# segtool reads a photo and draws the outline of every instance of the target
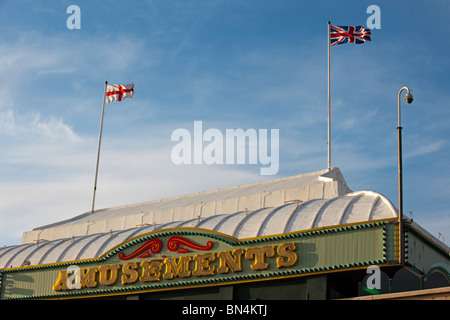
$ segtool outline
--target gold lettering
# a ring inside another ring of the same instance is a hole
[[[232,256],[233,254],[234,258],[232,257],[229,251],[223,251],[218,253],[217,256],[219,257],[220,261],[219,267],[217,268],[217,272],[220,273],[228,273],[230,268],[232,272],[235,272],[242,271],[242,266],[241,262],[243,253],[244,253],[242,249],[236,249],[232,251]]]
[[[98,270],[96,269],[98,268],[88,268],[87,270],[81,269],[80,270],[80,279],[81,289],[84,288],[93,288],[97,286],[97,282],[95,280],[96,274]]]
[[[120,265],[118,264],[114,264],[112,265],[103,265],[98,267],[99,277],[99,282],[101,285],[105,285],[107,286],[115,284],[117,280],[118,276],[118,270],[120,269]],[[108,278],[108,274],[109,272],[109,276]]]
[[[161,259],[157,259],[155,260],[145,261],[141,262],[142,272],[142,274],[139,280],[144,282],[155,281],[160,281],[161,274],[160,270],[161,271],[163,264]]]
[[[164,264],[166,265],[166,269],[164,275],[163,273],[163,278],[166,279],[172,279],[177,276],[182,277],[189,277],[191,273],[191,271],[189,271],[189,262],[192,258],[188,256],[183,256],[179,258],[178,263],[176,262],[176,258],[171,257],[164,260]]]
[[[192,273],[193,276],[207,276],[214,275],[215,266],[211,265],[210,266],[210,262],[215,261],[215,255],[212,251],[208,253],[201,254],[199,255],[195,255],[193,259],[195,262],[195,268],[193,272]]]
[[[123,274],[121,278],[122,285],[134,283],[138,280],[139,276],[139,272],[135,270],[138,268],[138,263],[135,261],[131,262],[129,262],[124,264],[122,268],[122,272]]]
[[[249,260],[253,259],[254,257],[254,263],[250,266],[252,270],[262,270],[267,269],[269,265],[265,261],[265,256],[269,257],[273,257],[275,254],[275,246],[274,245],[270,246],[256,247],[248,248],[245,254],[245,258]]]
[[[67,273],[64,269],[63,271],[59,271],[59,274],[56,282],[52,287],[53,291],[63,291],[68,290],[67,283],[68,278]]]
[[[297,262],[298,256],[295,251],[296,247],[294,242],[290,242],[292,243],[286,243],[279,245],[277,249],[277,253],[279,256],[276,261],[277,263],[277,268],[285,267],[289,267],[294,265]]]
[[[126,262],[122,267],[120,264],[102,265],[85,269],[79,269],[75,274],[78,285],[75,289],[94,288],[99,284],[105,286],[112,286],[116,284],[119,276],[123,285],[139,282],[155,282],[167,279],[194,277],[211,276],[217,274],[227,274],[231,272],[241,272],[245,266],[242,265],[242,258],[248,259],[251,270],[255,271],[268,269],[270,263],[276,263],[277,268],[293,267],[299,259],[295,242],[289,242],[275,245],[235,249],[231,251],[207,252],[192,256],[170,257],[151,260]],[[64,291],[74,289],[70,286],[71,282],[70,272],[67,270],[59,271],[57,280],[51,288],[55,291]],[[192,260],[195,265],[189,265]]]

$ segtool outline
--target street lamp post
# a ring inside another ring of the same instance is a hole
[[[413,97],[411,93],[409,88],[405,86],[401,88],[398,94],[398,125],[397,129],[398,133],[398,184],[399,200],[398,198],[399,204],[399,212],[398,216],[399,222],[399,243],[400,249],[399,256],[400,264],[404,264],[404,251],[403,218],[403,193],[402,170],[402,138],[401,129],[402,131],[401,122],[401,107],[400,98],[402,90],[407,90],[407,94],[405,96],[405,101],[409,104],[413,102]]]

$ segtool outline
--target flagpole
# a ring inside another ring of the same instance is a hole
[[[98,170],[99,164],[100,151],[101,143],[102,132],[103,124],[104,112],[106,96],[107,86],[108,82],[106,81],[105,80],[105,85],[103,101],[101,117],[100,129],[99,134],[98,147],[97,156],[96,167],[94,185],[92,207],[91,213],[93,213],[94,212],[95,200],[97,185]]]
[[[331,118],[330,97],[330,21],[328,21],[328,26],[327,24],[328,32],[328,41],[327,45],[328,49],[328,144],[328,170],[332,169],[331,168]]]

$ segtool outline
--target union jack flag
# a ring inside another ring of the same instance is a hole
[[[359,44],[363,43],[367,41],[371,41],[370,37],[371,33],[370,29],[366,29],[360,26],[336,26],[330,25],[330,45],[333,46],[345,43],[354,43]]]

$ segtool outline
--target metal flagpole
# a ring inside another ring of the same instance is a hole
[[[328,144],[328,170],[332,169],[331,168],[331,118],[330,97],[330,21],[328,21],[328,26],[327,24],[328,32],[328,41],[327,45],[328,49]]]
[[[91,214],[92,213],[94,212],[95,200],[97,185],[98,170],[99,164],[100,151],[101,143],[102,132],[103,124],[104,112],[106,96],[107,86],[108,82],[106,81],[105,80],[105,85],[103,101],[101,117],[100,130],[99,134],[98,147],[95,176],[94,185],[93,195],[92,206]]]

